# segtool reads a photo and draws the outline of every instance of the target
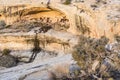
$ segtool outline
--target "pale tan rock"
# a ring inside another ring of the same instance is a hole
[[[99,65],[99,61],[97,60],[96,59],[93,63],[92,68],[93,71],[95,71],[97,66]]]

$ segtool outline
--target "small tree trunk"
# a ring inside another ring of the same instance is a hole
[[[38,54],[41,50],[41,48],[39,46],[39,41],[37,37],[37,31],[34,39],[34,47],[32,51],[33,52],[28,62],[33,62],[35,58],[37,56],[37,52]]]

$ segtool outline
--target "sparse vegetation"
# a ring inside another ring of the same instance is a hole
[[[78,63],[80,66],[81,67],[85,69],[86,68],[92,63],[92,61],[96,59],[96,58],[100,59],[100,55],[103,55],[101,54],[105,52],[105,46],[108,42],[110,40],[105,37],[104,36],[97,40],[92,38],[86,37],[85,37],[81,35],[79,39],[79,41],[78,45],[75,46],[75,51],[73,52],[73,56],[76,61],[78,61]]]
[[[92,8],[96,8],[99,7],[95,4],[91,5]]]
[[[65,0],[64,4],[67,5],[71,4],[71,0]]]
[[[74,51],[73,52],[73,57],[75,61],[77,61],[78,64],[81,68],[86,74],[86,76],[84,76],[84,79],[90,77],[90,80],[95,79],[101,78],[102,79],[106,79],[111,78],[115,79],[119,77],[114,77],[112,76],[120,75],[118,66],[120,67],[120,65],[117,64],[119,64],[119,61],[117,53],[116,53],[112,51],[113,52],[108,52],[105,50],[105,46],[109,41],[109,39],[104,36],[103,36],[99,39],[89,38],[91,37],[86,37],[81,35],[79,39],[79,41],[78,45],[76,45],[74,49],[76,50]],[[92,70],[93,64],[97,64],[96,68],[95,66],[95,71]],[[110,56],[113,55],[114,55],[114,58],[111,59]],[[97,61],[99,62],[98,64],[93,61]],[[111,62],[107,62],[106,60],[107,59]],[[94,77],[95,75],[96,77],[96,78]]]
[[[9,55],[11,51],[12,50],[6,49],[5,48],[2,52],[2,55]]]
[[[13,25],[6,25],[5,28],[9,28]]]
[[[7,49],[4,49],[2,52],[2,56],[0,56],[0,66],[9,68],[10,67],[16,66],[18,61],[17,62],[17,58],[13,57],[15,56],[10,55],[11,50]]]
[[[112,1],[112,0],[108,3],[110,5],[104,5],[102,4],[107,4],[107,0],[97,0],[89,2],[85,1],[85,3],[78,3],[70,2],[73,0],[61,0],[62,4],[57,2],[58,6],[54,0],[52,2],[53,8],[55,7],[55,13],[53,9],[50,9],[50,3],[48,3],[48,7],[40,7],[46,5],[46,0],[45,2],[43,1],[41,6],[38,5],[38,8],[34,9],[34,5],[28,5],[25,1],[26,8],[22,9],[17,5],[12,5],[12,7],[6,6],[5,5],[3,13],[0,14],[1,18],[5,19],[5,21],[1,20],[0,23],[0,29],[3,29],[0,33],[2,33],[0,37],[1,37],[1,50],[5,45],[9,47],[11,43],[16,45],[14,47],[12,44],[11,48],[13,47],[17,49],[19,48],[19,50],[12,53],[15,57],[17,52],[17,57],[19,61],[29,63],[29,62],[33,62],[34,63],[26,64],[22,65],[14,68],[3,71],[3,69],[0,73],[1,79],[13,79],[21,77],[23,77],[19,79],[24,79],[37,78],[48,77],[50,76],[45,74],[49,74],[48,70],[52,70],[51,71],[50,75],[52,79],[50,80],[115,80],[120,79],[120,35],[115,35],[115,39],[117,42],[109,44],[108,45],[109,39],[104,36],[103,36],[98,39],[97,38],[85,37],[84,35],[89,36],[99,37],[101,33],[107,36],[112,37],[114,36],[110,33],[114,33],[119,32],[117,27],[115,28],[111,26],[115,26],[119,25],[120,24],[116,22],[119,18],[119,16],[116,16],[115,21],[114,23],[114,20],[105,21],[109,19],[107,19],[106,13],[110,15],[109,18],[115,17],[114,13],[117,14],[116,10],[118,6],[114,5]],[[17,65],[16,58],[10,54],[12,50],[6,49],[4,49],[4,50],[0,52],[1,53],[0,58],[0,66],[9,68]],[[63,54],[66,53],[71,53],[69,50],[76,44],[73,40],[77,41],[78,36],[75,30],[79,30],[77,31],[82,34],[82,35],[80,35],[78,44],[73,48],[72,56],[77,63],[78,64],[71,63],[73,67],[73,65],[79,65],[79,69],[75,68],[75,66],[73,71],[70,68],[71,56],[70,54]],[[32,48],[31,47],[31,43],[33,43],[33,47],[31,51],[32,52],[25,50],[25,52],[21,50],[23,45],[25,45],[26,49]],[[9,22],[10,23],[13,25],[6,25],[10,19],[14,19]],[[27,46],[24,40],[27,39],[26,42],[32,42],[28,45]],[[92,6],[90,7],[97,11],[94,11],[88,8],[88,6]],[[47,49],[51,50],[51,51],[47,51],[41,49],[43,48]],[[106,46],[110,45],[109,49],[107,51]],[[83,2],[83,0],[74,0],[79,2]],[[100,26],[100,24],[104,24],[106,26],[100,27]],[[33,30],[38,30],[36,31],[35,31],[35,35],[33,35]],[[107,25],[108,27],[110,22],[111,25],[107,30]],[[68,8],[74,9],[72,11],[68,10]],[[73,31],[71,27],[78,27],[74,29]],[[63,65],[63,63],[67,64],[67,67]],[[43,54],[38,55],[36,55],[40,52]],[[100,14],[103,15],[100,20]],[[72,72],[75,76],[71,76]],[[119,1],[114,1],[115,4]],[[69,15],[68,12],[73,12]],[[57,54],[57,51],[59,51],[60,54]],[[104,30],[101,28],[106,27]],[[114,51],[113,49],[114,45],[115,47]],[[59,49],[63,49],[64,47],[64,51]],[[63,8],[62,7],[62,6],[67,6]],[[64,9],[63,12],[60,10]],[[99,30],[100,29],[100,32],[96,32]],[[54,69],[55,73],[52,72]],[[102,19],[106,19],[104,20],[102,22]],[[16,74],[15,76],[16,72],[18,72],[17,75]],[[42,0],[38,1],[40,3],[41,1]],[[37,59],[34,58],[37,56]],[[29,53],[31,53],[31,57],[30,55]],[[17,20],[14,22],[12,21]],[[59,65],[57,64],[62,63]],[[96,21],[96,23],[93,22]],[[52,0],[47,0],[50,1]],[[114,9],[115,6],[115,11]],[[114,10],[113,12],[111,11]],[[6,21],[7,23],[4,22]]]

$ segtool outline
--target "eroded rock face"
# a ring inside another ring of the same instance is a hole
[[[69,51],[70,53],[70,50],[74,44],[75,45],[77,42],[77,36],[73,35],[70,34],[65,32],[63,36],[63,32],[61,33],[62,32],[57,32],[52,30],[50,31],[45,34],[38,34],[38,38],[40,42],[40,46],[43,50],[44,49],[52,51],[54,51],[54,50],[67,52]],[[0,46],[2,50],[8,48],[6,49],[17,50],[29,50],[33,48],[33,41],[32,41],[34,38],[35,34],[33,33],[27,34],[29,33],[20,34],[18,33],[14,35],[12,34],[1,35]]]
[[[116,34],[120,31],[116,29],[119,28],[120,23],[119,25],[120,18],[116,16],[120,15],[119,12],[119,10],[117,10],[119,6],[118,4],[120,3],[118,0],[115,1],[109,0],[110,1],[106,0],[106,2],[105,0],[106,4],[102,3],[104,2],[103,0],[99,0],[98,2],[94,0],[93,1],[87,0],[83,3],[79,3],[75,5],[77,8],[77,17],[78,15],[77,21],[79,20],[80,23],[76,23],[79,24],[81,23],[83,27],[84,26],[86,25],[90,30],[91,32],[89,35],[93,37],[97,38],[103,35],[107,36],[108,37],[109,37],[112,41],[113,39],[114,34]],[[94,5],[94,9],[93,7],[92,5]]]
[[[34,32],[36,29],[38,32],[38,36],[40,43],[40,47],[45,48],[46,48],[52,51],[56,49],[57,50],[65,51],[64,50],[67,45],[69,49],[70,47],[70,45],[68,41],[69,41],[70,37],[75,37],[71,34],[68,34],[67,29],[68,29],[70,25],[69,26],[69,21],[65,14],[63,12],[55,10],[56,9],[50,9],[45,6],[44,7],[29,5],[31,6],[25,5],[20,5],[16,6],[12,5],[13,6],[5,6],[2,8],[6,10],[8,9],[11,11],[9,12],[3,13],[1,19],[4,19],[9,25],[4,27],[4,29],[0,30],[0,33],[4,35],[1,35],[1,39],[0,43],[1,49],[7,48],[17,50],[27,50],[33,48],[33,40],[35,35]],[[63,37],[63,32],[66,35],[64,36]],[[4,34],[7,34],[5,38]],[[69,38],[66,37],[68,36]],[[65,37],[65,41],[64,39]]]
[[[76,2],[72,1],[71,5],[65,5],[60,2],[60,0],[57,1],[51,0],[50,4],[50,8],[47,7],[47,4],[48,0],[40,1],[34,1],[36,0],[30,1],[21,1],[21,4],[19,0],[17,1],[8,1],[10,2],[6,3],[5,2],[6,6],[2,6],[1,10],[6,13],[0,13],[0,19],[1,19],[5,20],[8,24],[12,24],[12,26],[7,26],[6,25],[7,29],[2,30],[2,32],[0,31],[2,33],[10,33],[25,32],[29,32],[34,30],[34,28],[39,29],[38,27],[43,26],[45,26],[40,24],[33,27],[33,26],[33,25],[28,25],[29,21],[32,22],[32,23],[29,24],[33,24],[33,22],[39,21],[43,20],[40,17],[50,17],[50,19],[48,18],[47,19],[48,22],[52,22],[52,24],[47,23],[49,25],[53,27],[51,28],[55,30],[56,31],[60,31],[62,34],[62,31],[67,32],[69,32],[70,35],[78,35],[82,34],[84,35],[93,37],[98,38],[104,35],[110,39],[110,41],[114,41],[114,34],[119,34],[119,27],[120,23],[119,12],[119,0],[114,0],[116,1],[110,0],[92,0],[94,1],[86,0],[81,2],[81,1]],[[64,22],[64,20],[60,20],[62,16],[62,18],[66,17],[67,21],[65,24],[67,24],[70,26],[65,26],[63,23],[59,24],[55,24],[58,22],[56,21]],[[4,11],[8,9],[8,13]],[[24,25],[21,24],[24,23],[28,23]],[[10,3],[15,3],[14,5]],[[43,21],[43,23],[46,23],[46,22]],[[19,25],[19,29],[17,28]],[[57,35],[62,35],[60,34],[59,34]],[[52,45],[57,45],[55,44],[54,44]],[[29,26],[29,27],[26,27],[27,26]],[[9,28],[7,27],[11,27]],[[24,26],[25,28],[24,30]],[[29,4],[31,5],[28,5]]]
[[[92,0],[94,1],[87,0],[80,2],[82,1],[77,1],[77,3],[73,1],[72,2],[71,6],[67,5],[68,6],[61,4],[60,0],[57,1],[51,0],[50,5],[51,9],[55,9],[59,11],[61,15],[61,12],[65,13],[70,22],[70,27],[67,31],[77,35],[77,34],[81,34],[81,28],[78,28],[82,26],[83,31],[85,32],[87,30],[88,32],[86,33],[85,34],[92,37],[99,38],[99,37],[104,35],[110,38],[112,42],[114,34],[119,34],[119,30],[120,20],[119,15],[120,17],[119,7],[120,1],[118,0],[112,1],[114,0]],[[30,5],[25,5],[15,6],[10,3],[14,2],[13,1],[6,3],[7,6],[10,7],[9,10],[12,9],[12,13],[13,12],[17,14],[18,12],[18,15],[17,16],[13,16],[11,20],[11,16],[10,18],[9,16],[7,21],[14,21],[19,17],[21,18],[26,15],[27,15],[32,12],[35,11],[38,13],[39,11],[50,10],[46,8],[46,7],[48,0],[40,1],[33,2],[35,1],[24,1],[22,0],[21,3],[32,4]],[[26,18],[34,17],[34,18],[39,16],[38,15],[34,16],[26,16]],[[40,10],[35,9],[34,7],[42,7],[42,9]],[[19,1],[15,1],[14,3],[16,4],[16,5],[20,3]],[[43,14],[49,13],[49,15],[52,15],[48,12],[46,12]],[[5,19],[5,17],[0,18],[3,19]],[[91,33],[88,33],[89,31]],[[39,4],[41,5],[36,5]],[[7,22],[10,23],[12,22]],[[10,6],[11,4],[12,6]],[[61,16],[63,16],[62,14]]]

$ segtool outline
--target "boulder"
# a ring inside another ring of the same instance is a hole
[[[80,68],[77,64],[71,64],[69,68],[69,72],[70,76],[74,77],[79,75],[81,69]]]

